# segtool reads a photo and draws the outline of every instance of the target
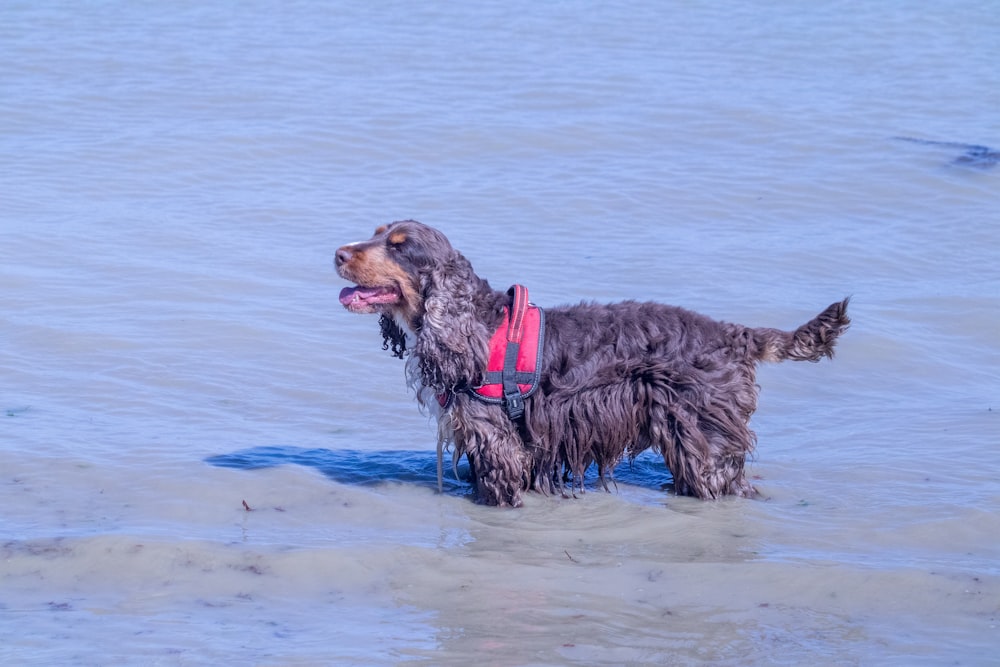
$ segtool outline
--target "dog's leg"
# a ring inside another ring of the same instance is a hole
[[[466,454],[470,463],[470,470],[478,501],[488,505],[517,507],[522,504],[522,494],[531,484],[531,461],[517,428],[498,406],[485,406],[466,404],[464,410],[457,405],[455,428],[455,442],[457,451]]]
[[[537,438],[528,443],[528,449],[531,459],[531,472],[532,478],[531,489],[544,495],[554,495],[559,488],[560,493],[564,493],[562,489],[560,480],[561,474],[557,465],[558,459],[558,449],[548,446],[545,439]]]
[[[636,409],[637,399],[634,383],[629,377],[621,381],[601,385],[596,388],[575,392],[567,403],[565,414],[565,437],[561,448],[565,464],[572,474],[574,494],[577,489],[582,493],[585,489],[585,473],[592,464],[596,464],[599,484],[607,492],[611,492],[613,486],[617,491],[617,484],[614,479],[614,470],[632,444],[640,438],[640,410]]]
[[[663,457],[665,466],[669,469],[674,479],[674,488],[677,495],[688,495],[711,500],[726,495],[753,497],[756,492],[746,479],[744,468],[746,456],[753,450],[754,436],[740,415],[702,414],[699,409],[682,401],[651,405],[648,441]]]
[[[745,463],[747,452],[739,446],[742,441],[733,442],[720,433],[707,433],[706,437],[711,451],[715,452],[699,472],[701,483],[697,486],[698,496],[704,498],[717,498],[728,495],[743,497],[753,497],[758,493],[748,481],[745,474]]]

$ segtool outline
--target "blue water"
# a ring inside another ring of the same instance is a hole
[[[1000,165],[961,159],[977,146],[1000,147],[1000,14],[992,1],[915,5],[908,3],[509,3],[493,6],[428,3],[209,2],[11,2],[0,10],[0,660],[13,664],[633,664],[990,664],[1000,652],[1000,462]],[[475,506],[461,474],[436,493],[435,430],[405,387],[402,364],[380,349],[376,322],[343,311],[331,262],[335,248],[401,217],[440,227],[496,288],[521,281],[541,306],[584,300],[655,299],[749,325],[792,328],[849,294],[854,322],[832,362],[763,367],[753,477],[767,500],[703,503],[670,495],[668,474],[652,456],[620,468],[610,495],[592,479],[576,499],[532,497],[516,512]]]

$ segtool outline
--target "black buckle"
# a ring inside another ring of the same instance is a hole
[[[524,401],[521,395],[519,388],[515,385],[514,391],[504,391],[504,402],[507,414],[511,420],[515,421],[521,418],[524,413]]]

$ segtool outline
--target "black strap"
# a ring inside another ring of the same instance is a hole
[[[532,371],[516,371],[515,376],[515,382],[519,385],[531,385],[536,379],[536,373]],[[503,383],[503,375],[502,371],[487,371],[483,377],[482,385],[494,385]]]
[[[517,381],[516,363],[520,346],[519,342],[508,341],[506,348],[504,360],[504,367],[502,373],[502,382],[505,408],[510,419],[516,421],[524,415],[524,402]]]

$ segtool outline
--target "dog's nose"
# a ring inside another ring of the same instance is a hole
[[[335,258],[335,263],[338,267],[348,262],[352,259],[353,255],[352,251],[346,247],[342,247],[336,251]]]

